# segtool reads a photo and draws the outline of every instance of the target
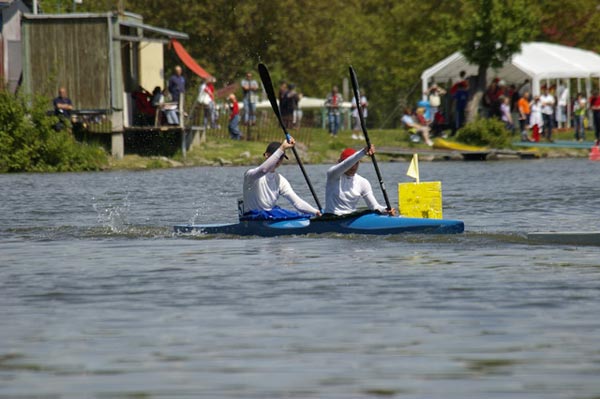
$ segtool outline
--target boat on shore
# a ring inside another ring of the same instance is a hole
[[[464,232],[464,222],[457,220],[413,218],[383,215],[378,213],[369,211],[370,212],[359,212],[342,216],[326,216],[315,218],[302,218],[282,220],[241,220],[237,223],[221,224],[181,224],[173,226],[176,234],[215,234],[249,236],[259,236],[268,237],[286,235],[323,234],[328,233],[341,234],[389,235],[410,233],[425,234],[458,234]]]

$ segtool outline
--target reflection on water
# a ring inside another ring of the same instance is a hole
[[[554,230],[596,230],[600,192],[597,165],[583,160],[546,160],[523,162],[421,163],[422,179],[443,181],[444,217],[465,220],[466,234],[447,236],[411,235],[372,237],[334,235],[278,238],[178,237],[171,230],[173,223],[234,221],[243,168],[197,168],[140,172],[0,176],[2,196],[0,219],[0,398],[42,397],[47,398],[366,398],[389,397],[426,398],[593,398],[600,390],[600,323],[595,316],[600,300],[600,248],[530,244],[527,232]],[[396,182],[406,181],[406,163],[380,164],[394,203]],[[282,170],[302,197],[311,198],[296,167],[289,165]],[[325,166],[306,166],[319,194],[323,192]],[[365,163],[359,172],[375,182],[373,170]]]

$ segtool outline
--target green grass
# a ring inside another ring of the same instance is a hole
[[[147,169],[171,167],[180,165],[191,166],[215,166],[256,165],[263,161],[263,153],[269,141],[237,141],[226,138],[208,137],[207,141],[189,151],[184,161],[180,151],[168,163],[164,157],[142,157],[134,155],[126,155],[123,160],[111,160],[109,168],[114,169]],[[330,136],[326,130],[316,128],[304,129],[297,142],[296,149],[304,164],[335,163],[341,151],[346,147],[361,148],[366,145],[365,140],[355,140],[351,138],[353,132],[349,130],[341,131],[336,138]],[[395,147],[419,149],[430,149],[424,144],[411,142],[407,133],[402,128],[393,130],[375,130],[369,131],[369,137],[376,148],[389,147]],[[582,150],[544,148],[539,151],[544,156],[586,156],[586,151]],[[555,140],[571,140],[573,136],[573,130],[562,130],[553,132]],[[377,159],[383,162],[398,158],[380,153]],[[586,132],[587,138],[592,137],[593,132]],[[294,162],[293,155],[289,152],[290,162]],[[518,135],[514,135],[513,139],[518,141]],[[284,135],[278,136],[282,141]]]
[[[253,165],[261,162],[267,142],[237,141],[221,138],[209,139],[204,143],[188,152],[185,161],[186,165]],[[365,140],[353,140],[351,131],[341,131],[337,137],[332,137],[324,129],[305,129],[302,136],[308,138],[307,142],[298,140],[296,146],[297,151],[303,162],[307,164],[329,163],[336,162],[341,151],[349,146],[358,149],[366,145]],[[377,147],[396,146],[411,147],[416,145],[407,140],[408,136],[403,130],[374,130],[368,133],[372,143]],[[417,144],[416,147],[429,148],[423,144]],[[176,159],[182,161],[180,153]],[[285,137],[281,134],[281,141]],[[382,155],[382,160],[386,159]]]

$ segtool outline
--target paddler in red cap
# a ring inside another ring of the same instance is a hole
[[[368,208],[385,214],[395,215],[396,209],[387,210],[385,206],[380,205],[375,198],[371,185],[368,180],[357,174],[360,159],[366,155],[372,156],[375,152],[375,148],[372,144],[369,148],[366,147],[358,151],[352,148],[346,148],[341,154],[337,164],[333,166],[327,171],[326,191],[326,204],[324,212],[326,214],[345,215],[356,211],[359,200],[363,197],[368,207]]]

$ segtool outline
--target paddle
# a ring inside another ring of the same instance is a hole
[[[367,147],[371,147],[371,144],[366,127],[363,115],[362,107],[360,102],[358,81],[354,70],[352,66],[349,66],[349,70],[351,78],[353,89],[354,96],[356,103],[362,130],[366,141]],[[388,211],[392,209],[382,177],[374,154],[371,155],[372,160],[379,182],[380,186],[382,190]]]
[[[265,90],[273,110],[276,116],[288,142],[292,139],[287,131],[282,119],[276,99],[270,75],[266,65],[259,63],[258,66],[259,74]],[[312,194],[318,209],[322,211],[322,208],[315,191],[307,174],[300,158],[297,153],[296,148],[292,147],[293,153],[302,172]]]

